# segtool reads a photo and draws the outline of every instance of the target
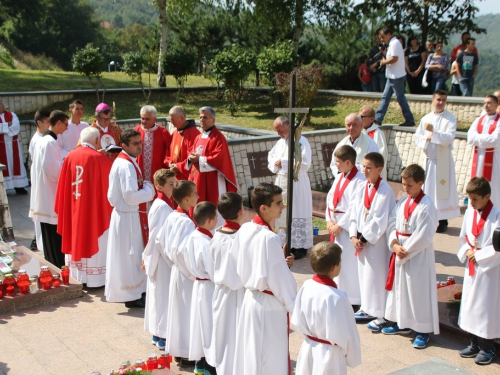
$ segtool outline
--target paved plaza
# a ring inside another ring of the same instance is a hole
[[[65,302],[0,316],[0,374],[17,375],[37,374],[78,375],[90,375],[95,369],[105,374],[119,367],[120,363],[126,360],[146,359],[149,353],[160,353],[150,343],[151,335],[143,330],[143,309],[128,309],[121,303],[105,303],[104,288],[93,289],[84,289],[83,297]],[[354,369],[349,369],[348,374],[368,374],[372,375],[393,373],[400,374],[500,374],[499,360],[488,366],[476,366],[473,359],[462,359],[457,352],[467,344],[462,338],[446,335],[432,336],[427,349],[417,350],[411,346],[413,336],[389,336],[371,333],[361,323],[358,327],[362,348],[362,364]],[[448,275],[455,276],[457,283],[462,283],[463,269],[455,254],[458,246],[458,236],[463,219],[459,218],[450,221],[450,226],[446,234],[436,234],[434,241],[436,252],[436,268],[438,280],[444,281]],[[17,243],[29,247],[33,234],[33,222],[28,218],[29,196],[8,195],[10,208]],[[292,270],[299,286],[313,275],[308,258],[296,261]],[[303,339],[292,328],[290,339],[290,349],[293,368]],[[178,370],[179,375],[193,373],[191,368]]]

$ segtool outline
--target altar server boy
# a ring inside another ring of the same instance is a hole
[[[243,211],[242,198],[238,193],[228,192],[221,195],[217,204],[217,210],[225,221],[224,225],[216,231],[210,245],[211,256],[214,263],[214,278],[215,288],[213,298],[213,320],[212,347],[217,375],[233,375],[234,356],[235,354],[237,321],[240,311],[245,291],[236,270],[236,259],[234,254],[231,250],[234,239],[243,221]]]
[[[236,350],[233,374],[249,375],[262,374],[285,375],[289,374],[290,364],[289,360],[287,312],[292,312],[297,291],[297,284],[287,265],[293,262],[293,255],[286,260],[278,235],[272,231],[271,222],[280,217],[283,209],[282,189],[275,185],[261,183],[252,191],[251,202],[257,214],[251,222],[243,224],[236,236],[231,251],[235,253],[237,260],[237,273],[246,289],[239,319],[236,336]]]
[[[173,191],[173,196],[178,206],[174,212],[169,215],[162,229],[164,233],[159,235],[159,240],[165,254],[170,260],[172,264],[169,292],[169,299],[167,311],[166,338],[165,350],[182,363],[179,364],[193,365],[194,363],[188,361],[189,351],[191,298],[195,278],[187,268],[184,248],[186,239],[195,229],[195,225],[187,212],[197,205],[198,196],[195,183],[185,180],[176,181]]]
[[[387,246],[386,232],[389,216],[396,203],[394,192],[389,184],[380,177],[385,165],[383,156],[376,152],[366,154],[363,161],[363,173],[367,181],[362,184],[362,188],[358,190],[358,196],[351,202],[353,206],[350,217],[350,223],[349,236],[357,254],[361,299],[360,309],[356,314],[356,320],[372,320],[367,326],[370,330],[379,331],[386,325],[384,318],[387,295],[385,287],[387,275],[387,265],[389,261],[390,252]]]
[[[152,334],[152,343],[161,349],[165,348],[166,317],[168,302],[168,292],[171,274],[171,262],[162,251],[161,247],[156,247],[156,237],[167,218],[173,212],[174,208],[172,195],[173,189],[176,179],[176,172],[166,169],[160,169],[154,173],[154,181],[156,190],[163,193],[161,198],[156,198],[153,203],[148,214],[149,236],[148,244],[143,253],[143,260],[145,271],[148,276],[147,283],[146,301],[145,310],[144,329]]]
[[[493,231],[500,226],[500,209],[490,201],[491,189],[489,182],[483,177],[474,177],[468,184],[466,190],[469,197],[470,205],[465,213],[460,237],[460,247],[457,255],[461,262],[466,264],[458,324],[464,330],[470,333],[470,345],[459,352],[461,356],[467,358],[475,358],[475,363],[479,365],[486,365],[496,358],[494,339],[500,337],[500,299],[498,291],[500,286],[500,253],[495,251],[492,244]]]
[[[210,254],[210,242],[213,236],[211,232],[217,226],[217,209],[213,203],[206,201],[197,204],[192,214],[196,225],[196,230],[191,233],[187,239],[185,247],[186,266],[195,278],[192,294],[190,317],[190,331],[189,360],[196,360],[194,373],[198,375],[210,375],[215,373],[213,357],[210,352],[212,335],[212,301],[214,289],[214,264]]]
[[[413,164],[406,167],[401,174],[403,187],[408,196],[401,199],[391,212],[387,232],[389,246],[392,253],[386,287],[389,292],[386,308],[385,318],[397,324],[383,328],[382,332],[387,335],[398,334],[408,334],[415,330],[415,338],[412,346],[418,349],[425,348],[429,340],[428,333],[433,332],[439,335],[439,324],[433,239],[438,220],[437,211],[432,200],[422,192],[422,186],[425,180],[425,172],[418,164]]]
[[[338,290],[333,278],[339,275],[341,268],[341,257],[342,251],[339,245],[325,241],[317,244],[312,248],[310,256],[311,267],[315,273],[312,279],[305,281],[297,296],[291,322],[304,338],[297,360],[295,375],[332,375],[347,374],[347,366],[354,367],[361,363],[361,353],[359,336],[349,301],[345,293]]]
[[[355,149],[345,144],[335,151],[334,157],[336,166],[341,173],[337,175],[333,184],[327,196],[326,209],[325,216],[328,230],[331,235],[331,241],[340,245],[343,250],[343,265],[340,273],[335,280],[340,290],[344,291],[348,297],[351,305],[360,305],[361,299],[360,288],[358,274],[358,263],[354,247],[349,237],[350,216],[355,197],[366,180],[361,171],[359,171],[355,165],[357,155]]]

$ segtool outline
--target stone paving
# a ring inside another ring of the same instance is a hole
[[[59,375],[74,374],[90,375],[95,369],[104,374],[119,367],[120,363],[127,360],[145,359],[148,354],[158,352],[150,343],[150,335],[143,330],[143,309],[126,309],[124,304],[106,303],[103,294],[104,288],[84,289],[84,297],[57,304],[0,316],[0,375],[53,374]],[[467,344],[460,338],[443,335],[432,336],[429,346],[422,350],[412,349],[410,336],[387,336],[371,333],[361,323],[358,327],[362,346],[362,365],[348,370],[348,374],[387,374],[392,372],[412,374],[435,374],[445,375],[452,372],[458,374],[500,374],[499,360],[488,366],[477,366],[472,359],[462,359],[456,352]],[[438,280],[444,281],[448,275],[454,275],[458,283],[462,282],[463,270],[455,255],[462,218],[450,220],[450,227],[445,234],[437,234],[434,241],[436,250],[436,268]],[[33,224],[28,217],[29,196],[8,195],[16,240],[19,244],[29,247],[33,233]],[[299,286],[306,280],[312,277],[309,261],[305,258],[296,262],[292,270]],[[293,368],[303,339],[292,328],[290,339],[290,349]],[[180,374],[192,374],[192,367],[176,370]]]

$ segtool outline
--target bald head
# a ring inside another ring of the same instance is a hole
[[[361,118],[362,122],[362,126],[364,130],[370,127],[373,123],[374,122],[375,110],[372,106],[366,105],[360,109],[359,114]]]
[[[355,113],[350,113],[350,114],[346,116],[345,121],[346,132],[348,133],[350,137],[352,142],[353,142],[360,136],[362,128],[362,121],[361,116]]]
[[[273,124],[274,129],[280,137],[284,139],[288,139],[290,127],[289,126],[289,119],[285,116],[281,116],[277,118],[276,118]]]

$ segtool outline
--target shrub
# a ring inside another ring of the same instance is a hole
[[[184,88],[184,84],[188,75],[195,72],[196,66],[196,55],[193,53],[179,48],[175,48],[167,51],[162,57],[161,65],[165,74],[169,74],[173,75],[179,88],[178,94],[178,98],[182,103],[182,96]]]
[[[102,67],[104,62],[104,58],[100,52],[98,47],[94,47],[91,43],[84,48],[76,51],[72,58],[72,66],[74,71],[86,76],[93,88],[96,90],[97,102],[104,101],[105,93],[105,86],[102,81]],[[99,93],[99,84],[103,87],[104,91],[103,90],[102,100],[100,100]]]

